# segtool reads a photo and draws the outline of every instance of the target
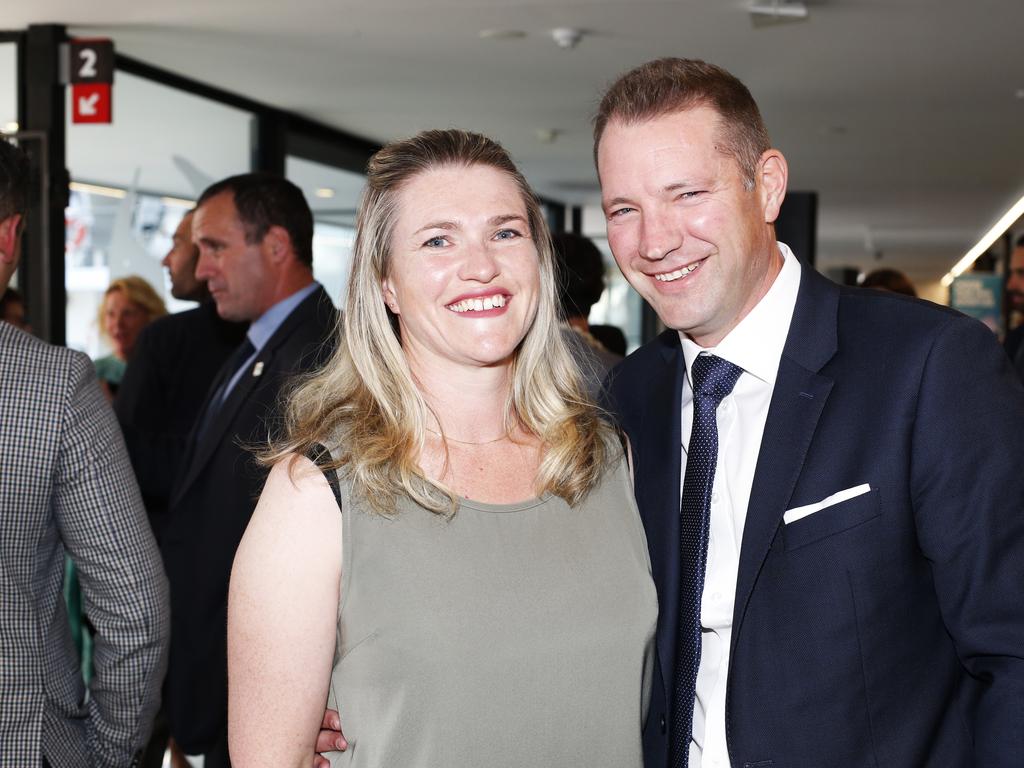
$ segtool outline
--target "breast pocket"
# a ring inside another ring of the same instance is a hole
[[[783,526],[783,534],[786,550],[790,551],[846,531],[879,516],[881,512],[880,497],[876,488],[866,493],[824,508]]]

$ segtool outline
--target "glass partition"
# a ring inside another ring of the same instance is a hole
[[[288,156],[286,160],[286,177],[303,190],[314,216],[314,276],[323,285],[336,305],[343,309],[354,242],[356,212],[365,182],[364,175],[294,156]]]
[[[129,274],[141,275],[156,288],[172,311],[192,306],[172,299],[160,261],[169,248],[175,228],[200,192],[215,180],[251,169],[251,113],[124,73],[115,74],[112,125],[71,125],[67,125],[67,161],[72,180],[70,202],[66,215],[67,345],[96,357],[107,352],[96,317],[104,291],[112,279]]]
[[[19,129],[18,120],[18,85],[17,44],[13,42],[1,42],[0,47],[0,133],[10,134],[17,133]],[[17,287],[17,272],[11,283],[12,287]]]
[[[0,47],[0,132],[7,133],[14,133],[18,131],[18,98],[17,45],[13,42],[1,42]]]

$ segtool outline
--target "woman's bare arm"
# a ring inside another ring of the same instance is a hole
[[[229,591],[228,624],[229,706],[229,744],[232,763],[250,768],[288,766],[308,768],[324,714],[335,645],[340,586],[342,519],[331,490],[322,473],[307,458],[299,458],[290,474],[288,460],[275,464],[235,557]]]

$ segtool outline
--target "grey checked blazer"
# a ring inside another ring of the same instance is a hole
[[[39,768],[44,758],[53,768],[132,765],[146,740],[158,702],[165,667],[169,624],[167,583],[115,417],[99,390],[91,362],[80,353],[44,343],[0,321],[0,766]],[[95,627],[94,678],[86,695],[61,592],[65,552],[77,563],[86,613]]]

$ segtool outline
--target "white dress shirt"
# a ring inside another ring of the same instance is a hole
[[[689,758],[689,768],[726,768],[729,764],[725,724],[725,705],[730,644],[740,548],[755,469],[780,361],[797,299],[801,266],[787,245],[777,243],[785,261],[780,272],[764,297],[716,347],[704,349],[680,333],[687,374],[682,393],[682,463],[680,487],[685,476],[686,452],[693,421],[692,365],[699,353],[711,353],[740,367],[743,371],[732,392],[721,401],[716,414],[719,447],[711,501],[709,543],[701,609],[702,639]]]

